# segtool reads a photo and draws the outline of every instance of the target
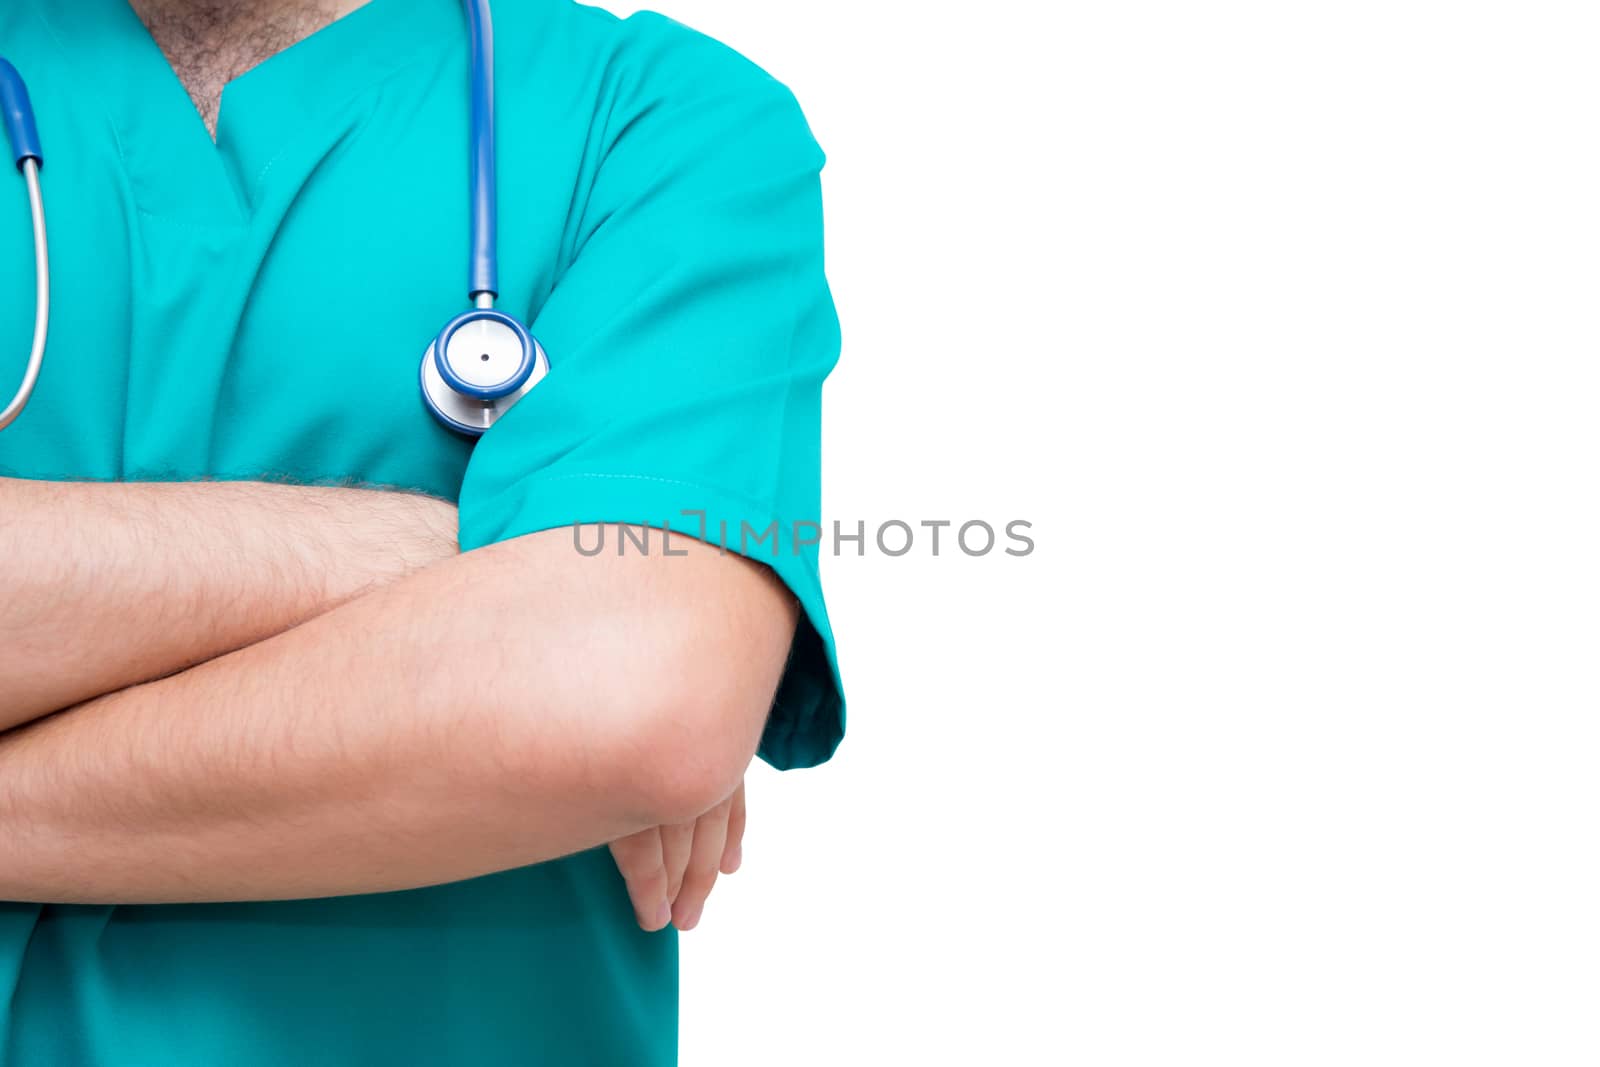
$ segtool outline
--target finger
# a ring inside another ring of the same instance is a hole
[[[731,800],[728,828],[720,868],[722,873],[730,875],[738,870],[742,862],[742,842],[746,825],[746,802],[744,785],[742,781]]]
[[[719,863],[724,850],[732,799],[714,808],[695,822],[691,853],[681,890],[673,900],[673,921],[680,931],[691,931],[699,923],[705,903],[716,881]]]
[[[627,887],[640,928],[652,932],[662,929],[671,921],[671,898],[668,893],[668,876],[665,864],[661,832],[657,829],[649,829],[611,843],[610,850]]]
[[[667,894],[669,901],[675,900],[680,892],[691,853],[695,821],[660,827],[660,831],[668,880]]]

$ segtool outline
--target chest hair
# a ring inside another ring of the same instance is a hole
[[[214,139],[222,94],[225,84],[323,28],[357,5],[345,0],[130,0],[194,103]]]

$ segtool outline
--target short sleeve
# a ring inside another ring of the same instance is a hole
[[[571,220],[573,255],[529,326],[551,357],[551,373],[478,442],[459,497],[462,549],[579,523],[637,524],[686,533],[761,561],[784,581],[803,609],[802,620],[761,746],[760,756],[779,769],[814,765],[829,758],[844,733],[844,703],[837,658],[819,577],[821,391],[839,353],[839,327],[824,275],[820,175],[824,158],[790,92],[736,54],[663,19],[643,23],[635,78],[619,77],[601,108],[602,149]]]

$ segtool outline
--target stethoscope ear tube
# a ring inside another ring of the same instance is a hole
[[[16,394],[0,413],[0,430],[4,429],[19,416],[31,397],[40,373],[48,335],[50,303],[50,277],[47,234],[38,159],[30,156],[22,159],[19,164],[26,183],[29,197],[35,246],[37,291],[35,327],[32,346],[22,382]]]
[[[18,71],[7,61],[0,59],[0,126],[4,127],[16,164],[24,179],[29,199],[36,258],[36,316],[33,342],[21,385],[11,400],[0,412],[0,429],[4,429],[18,417],[31,397],[39,376],[48,334],[50,294],[48,241],[40,175],[42,152],[34,116],[25,85]]]

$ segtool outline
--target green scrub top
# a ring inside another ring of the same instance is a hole
[[[419,400],[418,363],[433,334],[466,305],[468,42],[457,0],[376,0],[228,85],[215,145],[162,55],[124,0],[9,0],[0,7],[0,50],[29,80],[45,150],[44,184],[54,252],[55,327],[33,404],[0,438],[0,473],[39,480],[263,479],[404,486],[459,500],[463,550],[580,521],[670,524],[766,561],[799,597],[805,617],[761,750],[780,769],[815,764],[830,756],[843,731],[843,699],[817,572],[820,388],[838,355],[838,326],[823,274],[818,148],[788,90],[730,50],[654,14],[623,19],[560,0],[504,0],[496,4],[502,308],[523,316],[550,354],[552,374],[476,444],[438,426]],[[0,1047],[6,1067],[342,1064],[669,1064],[676,1061],[677,935],[640,933],[608,852],[602,850],[442,888],[331,900],[192,906],[89,907],[0,904]],[[33,315],[31,238],[23,186],[0,175],[0,385],[8,393],[22,373]]]

